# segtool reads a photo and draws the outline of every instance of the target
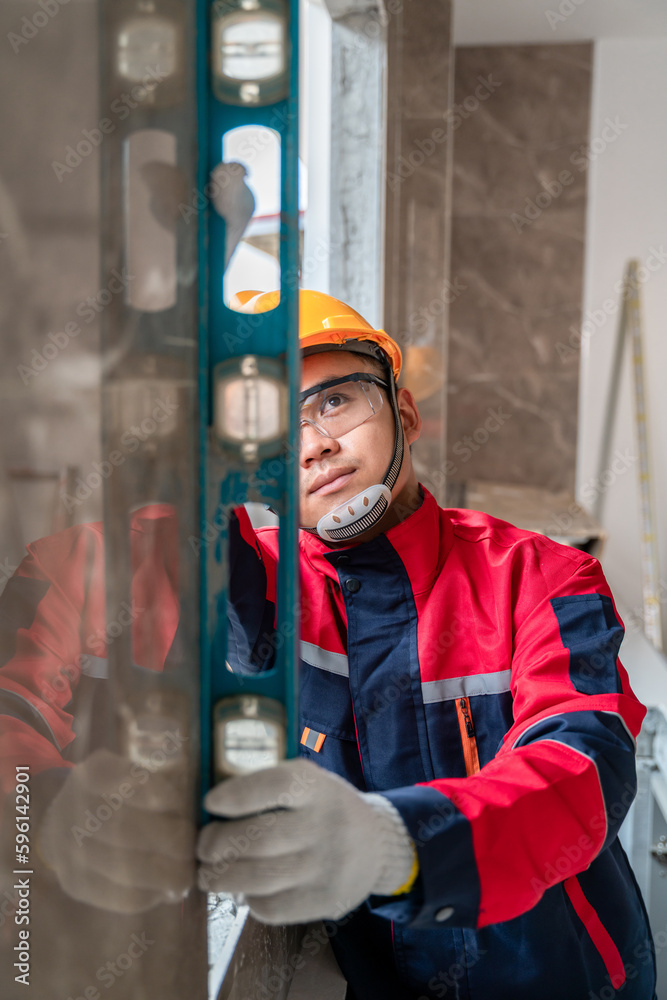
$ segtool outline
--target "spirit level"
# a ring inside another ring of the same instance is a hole
[[[298,446],[297,404],[299,372],[298,325],[298,202],[297,198],[298,112],[298,3],[293,0],[200,0],[198,7],[198,62],[199,190],[208,193],[199,228],[200,292],[200,447],[202,538],[213,542],[201,547],[201,731],[203,792],[218,779],[275,763],[283,756],[296,756],[296,670],[298,655],[297,463],[290,460]],[[249,194],[237,183],[235,200],[225,196],[233,178],[244,175],[223,157],[228,137],[236,130],[251,126],[269,131],[280,140],[280,250],[281,298],[277,309],[250,317],[229,307],[224,275],[230,256],[230,235],[243,231],[238,216]],[[280,552],[278,569],[277,642],[274,668],[261,675],[234,674],[227,666],[227,527],[231,510],[249,500],[270,505],[280,517]]]

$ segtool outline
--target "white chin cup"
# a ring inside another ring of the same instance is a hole
[[[387,508],[391,502],[392,496],[390,489],[386,485],[378,484],[372,486],[332,509],[319,520],[316,529],[318,535],[325,541],[340,541],[341,539],[331,536],[330,532],[352,525],[370,513],[382,497],[386,498]]]

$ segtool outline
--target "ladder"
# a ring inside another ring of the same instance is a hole
[[[640,544],[642,587],[645,633],[657,650],[662,650],[659,560],[652,481],[647,396],[645,380],[644,340],[639,285],[639,260],[631,259],[626,266],[623,281],[621,308],[614,349],[611,378],[606,406],[597,482],[602,482],[610,460],[614,427],[618,401],[626,340],[630,340],[631,349],[635,423],[638,452],[640,514]],[[605,492],[600,490],[596,501],[595,518],[601,520]]]

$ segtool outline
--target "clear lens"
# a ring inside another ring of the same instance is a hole
[[[240,378],[222,383],[219,387],[220,398],[217,413],[224,416],[224,423],[218,427],[219,435],[234,441],[266,441],[279,437],[281,432],[281,399],[280,386],[268,378],[253,377],[245,379]]]
[[[225,724],[222,752],[224,758],[223,771],[234,774],[249,773],[263,768],[275,766],[279,763],[281,740],[277,725],[257,719],[236,719]]]
[[[250,462],[260,461],[263,457],[280,452],[287,425],[287,398],[281,365],[269,359],[249,355],[218,366],[215,373],[214,404],[214,428],[221,447],[230,449],[236,454],[240,453],[244,460]]]
[[[126,23],[119,34],[117,57],[119,74],[134,83],[142,83],[151,69],[161,79],[173,74],[176,69],[177,38],[175,26],[167,20],[152,17],[150,18],[134,18]]]
[[[315,427],[319,432],[328,437],[338,438],[354,429],[376,414],[383,407],[383,394],[375,383],[363,381],[351,381],[327,388],[306,398],[301,406],[300,415],[301,428],[306,423]]]
[[[224,76],[234,79],[250,81],[264,80],[276,76],[284,71],[284,26],[281,19],[268,13],[259,15],[243,15],[237,22],[228,23],[222,28],[220,42],[221,72]]]
[[[249,773],[256,770],[277,765],[286,755],[286,719],[284,707],[280,702],[259,695],[242,695],[224,699],[216,705],[214,731],[216,781],[232,775]]]

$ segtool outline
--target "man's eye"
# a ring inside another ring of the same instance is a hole
[[[338,393],[327,397],[323,404],[322,411],[325,413],[329,410],[337,409],[344,405],[348,400],[344,394]]]

